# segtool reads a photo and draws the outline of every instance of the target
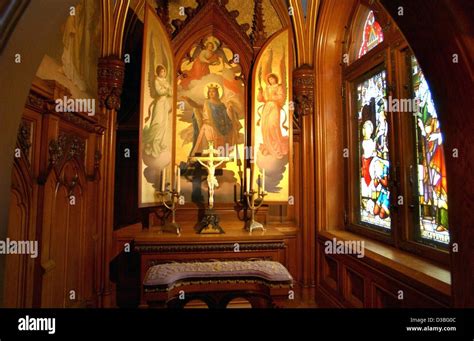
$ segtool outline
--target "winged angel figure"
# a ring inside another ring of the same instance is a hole
[[[282,129],[289,130],[286,125],[287,119],[287,114],[283,108],[286,101],[287,87],[285,57],[285,51],[283,48],[282,57],[279,64],[279,68],[280,78],[277,73],[272,72],[273,54],[273,50],[269,49],[267,57],[263,62],[259,69],[258,77],[259,85],[257,100],[263,104],[258,107],[259,118],[257,125],[261,126],[263,142],[259,147],[260,152],[265,156],[270,155],[277,159],[282,159],[288,154],[289,144],[288,136],[283,136]],[[264,76],[265,89],[262,86],[262,72]],[[285,115],[283,123],[281,123],[281,114]]]
[[[189,89],[190,82],[194,80],[199,80],[210,73],[210,66],[220,65],[221,61],[225,64],[231,66],[220,43],[217,39],[208,38],[208,39],[200,41],[194,50],[192,56],[188,56],[188,63],[192,63],[191,70],[185,73],[185,78],[180,82],[181,87],[185,90]]]
[[[171,102],[172,98],[171,73],[168,72],[170,64],[162,45],[158,44],[160,47],[160,51],[156,51],[153,34],[151,35],[151,44],[149,50],[149,58],[148,83],[149,94],[153,99],[148,108],[148,114],[145,119],[142,137],[142,141],[144,148],[144,161],[147,165],[147,157],[154,159],[159,158],[162,153],[169,150],[170,146],[168,144],[167,133],[169,129],[168,124],[169,120],[168,117],[172,110]]]

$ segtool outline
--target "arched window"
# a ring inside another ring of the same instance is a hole
[[[358,58],[362,57],[365,54],[376,46],[383,41],[383,34],[382,29],[379,23],[375,19],[374,11],[370,10],[367,15],[362,33],[362,40],[358,54]]]
[[[345,212],[347,229],[439,261],[448,262],[447,247],[449,243],[447,188],[442,132],[428,83],[412,51],[394,23],[377,3],[361,0],[349,23],[342,67],[346,134],[345,142],[346,172],[347,184]]]

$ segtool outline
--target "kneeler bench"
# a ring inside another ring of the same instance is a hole
[[[293,286],[293,279],[287,269],[281,264],[275,261],[255,260],[252,261],[213,261],[159,264],[148,268],[143,284],[143,298],[149,307],[158,307],[181,308],[185,306],[187,302],[197,299],[204,301],[211,308],[225,308],[233,298],[246,298],[254,308],[284,307],[284,302],[288,303],[289,293]]]

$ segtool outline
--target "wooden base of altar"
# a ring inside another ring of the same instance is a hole
[[[133,296],[135,292],[140,292],[138,304],[145,306],[142,284],[148,269],[154,265],[171,262],[214,260],[242,260],[261,259],[277,261],[284,265],[289,271],[295,280],[298,281],[299,275],[297,263],[297,244],[296,240],[297,228],[290,225],[266,226],[266,231],[255,231],[250,233],[244,229],[244,224],[239,221],[230,222],[223,220],[222,224],[225,234],[197,234],[194,229],[195,221],[181,222],[182,231],[181,235],[162,232],[160,226],[153,226],[147,229],[143,229],[141,223],[120,229],[114,233],[115,243],[115,250],[117,258],[122,257],[122,262],[117,266],[119,274],[114,276],[120,283],[120,278],[127,283],[125,286],[118,283],[118,290],[122,290],[125,296]],[[130,245],[130,253],[124,252],[124,245]],[[121,276],[119,272],[127,274]],[[130,277],[136,275],[135,280]],[[136,296],[129,299],[138,299]],[[139,266],[140,272],[136,271]],[[127,303],[122,306],[129,306]]]

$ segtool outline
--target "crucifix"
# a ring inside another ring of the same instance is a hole
[[[209,156],[191,157],[188,159],[191,161],[197,161],[208,170],[207,180],[209,193],[209,205],[204,217],[200,223],[199,233],[224,233],[219,224],[219,218],[213,209],[214,203],[214,188],[219,186],[215,173],[216,168],[220,166],[223,162],[232,160],[231,158],[218,156],[220,154],[219,150],[215,149],[212,141],[209,141],[208,150],[203,150],[203,154]]]

